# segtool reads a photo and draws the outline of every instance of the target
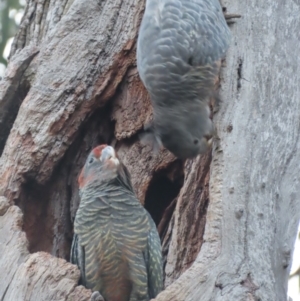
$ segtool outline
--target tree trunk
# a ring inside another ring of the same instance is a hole
[[[220,80],[222,100],[219,111],[213,117],[218,134],[211,153],[183,163],[164,149],[156,156],[149,147],[139,144],[138,135],[144,124],[152,118],[152,110],[149,97],[138,77],[135,60],[136,38],[144,7],[144,1],[130,0],[101,1],[85,0],[38,1],[28,0],[23,20],[11,50],[11,58],[4,78],[0,83],[0,252],[0,301],[47,300],[89,300],[91,292],[78,285],[79,270],[68,262],[74,217],[79,203],[77,177],[91,148],[102,143],[112,144],[131,173],[137,196],[154,218],[162,238],[166,289],[154,300],[161,301],[256,300],[285,301],[288,277],[300,213],[299,161],[300,103],[300,57],[297,50],[300,46],[298,34],[300,30],[299,5],[291,1],[254,0],[243,4],[236,0],[227,0],[222,3],[228,13],[239,13],[243,17],[231,26],[233,37]]]

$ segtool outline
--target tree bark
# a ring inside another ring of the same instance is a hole
[[[238,13],[243,16],[232,27],[232,41],[220,79],[222,100],[219,110],[213,117],[218,133],[211,153],[183,163],[164,149],[155,156],[149,147],[139,144],[138,136],[144,124],[152,118],[152,110],[149,97],[138,77],[135,60],[136,38],[144,7],[144,2],[135,0],[98,1],[86,0],[37,1],[29,0],[19,31],[13,43],[10,60],[6,74],[0,85],[0,241],[0,266],[0,297],[2,301],[47,300],[89,300],[91,292],[78,284],[79,270],[68,262],[74,217],[79,203],[77,177],[91,148],[102,143],[112,144],[131,173],[134,187],[138,197],[154,218],[162,238],[166,288],[155,300],[159,301],[252,300],[286,301],[287,283],[300,212],[299,189],[300,131],[299,102],[300,57],[298,56],[300,24],[297,2],[253,1],[244,5],[235,0],[227,0],[222,3],[228,13]]]

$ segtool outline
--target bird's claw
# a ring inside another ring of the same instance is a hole
[[[225,15],[225,19],[228,25],[235,23],[235,19],[234,21],[233,19],[241,18],[241,15],[237,14],[225,14],[224,17]]]
[[[90,301],[105,301],[102,295],[97,291],[96,291],[92,293]]]
[[[213,142],[213,137],[211,137],[208,141],[207,139],[207,143],[209,147],[211,147]]]
[[[241,15],[239,14],[225,14],[225,19],[228,20],[228,19],[241,18]]]
[[[220,105],[222,102],[221,98],[220,97],[218,92],[216,91],[215,91],[212,96],[210,100],[210,105],[212,109],[212,113],[214,114],[218,112],[220,107]]]
[[[140,134],[139,135],[140,142],[145,145],[149,145],[154,153],[155,154],[157,155],[162,146],[162,144],[160,138],[156,135],[154,131],[153,122],[150,122],[144,126],[144,132],[143,132]]]

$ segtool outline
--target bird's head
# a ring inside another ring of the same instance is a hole
[[[162,145],[177,157],[183,159],[193,158],[208,151],[212,143],[212,138],[214,134],[214,130],[212,122],[209,117],[209,113],[206,109],[200,110],[188,110],[188,116],[180,111],[177,113],[171,110],[171,115],[167,112],[161,116],[157,115],[158,118],[154,119],[154,121],[145,127],[145,131],[140,135],[141,141],[145,144],[150,144],[154,151],[158,150]]]
[[[170,128],[161,133],[160,137],[163,144],[165,148],[166,148],[171,152],[177,157],[183,159],[193,158],[200,154],[204,153],[210,148],[212,141],[212,136],[198,136],[188,131],[183,131],[183,128],[178,129]]]
[[[88,156],[84,166],[80,174],[78,180],[80,190],[91,184],[99,184],[112,182],[116,179],[129,189],[132,190],[130,175],[127,169],[117,156],[116,152],[112,146],[104,145],[99,145],[92,150]]]

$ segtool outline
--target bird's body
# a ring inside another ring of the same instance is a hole
[[[80,177],[81,186],[80,190],[81,200],[76,216],[74,226],[75,235],[73,241],[71,255],[71,261],[79,266],[83,285],[95,291],[99,291],[106,301],[147,301],[157,295],[162,290],[162,267],[160,242],[155,224],[150,216],[137,199],[133,191],[127,169],[118,160],[109,158],[105,166],[105,171],[102,162],[97,168],[85,170],[87,162]]]
[[[153,105],[154,115],[153,123],[148,130],[154,134],[156,139],[177,156],[183,158],[193,157],[200,153],[204,153],[207,149],[207,139],[213,135],[213,125],[210,119],[209,99],[213,94],[215,83],[220,69],[220,60],[224,57],[229,45],[230,33],[222,12],[219,0],[147,0],[146,7],[139,33],[137,49],[137,65],[140,76],[149,93]]]

